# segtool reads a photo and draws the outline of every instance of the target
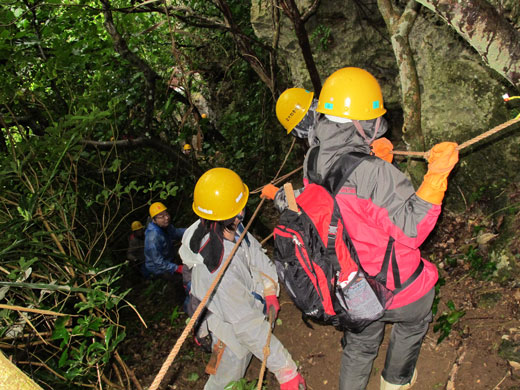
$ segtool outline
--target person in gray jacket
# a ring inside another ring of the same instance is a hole
[[[380,390],[408,390],[415,384],[418,376],[416,366],[423,340],[432,319],[432,306],[438,274],[436,265],[421,257],[420,246],[433,229],[439,217],[449,175],[458,160],[457,143],[441,142],[429,150],[428,169],[419,188],[415,190],[410,180],[391,163],[392,144],[382,138],[388,126],[382,117],[386,112],[379,83],[369,72],[359,68],[347,67],[334,72],[325,82],[319,96],[317,111],[323,115],[314,130],[320,143],[309,150],[304,165],[304,182],[319,184],[328,179],[332,168],[344,155],[355,153],[363,159],[347,177],[339,178],[335,184],[335,200],[360,263],[366,273],[375,277],[381,270],[387,253],[392,255],[392,268],[386,270],[386,287],[395,294],[383,315],[360,331],[345,330],[339,382],[339,390],[365,390],[371,375],[372,366],[383,340],[386,325],[391,324],[392,328],[380,385]],[[286,208],[286,200],[279,195],[284,192],[265,187],[261,195],[274,201],[278,209]],[[371,153],[380,158],[367,158]]]
[[[251,234],[247,233],[207,304],[209,314],[205,320],[212,338],[213,348],[217,344],[220,355],[217,360],[218,365],[204,387],[205,390],[221,390],[232,381],[236,381],[243,377],[253,355],[262,360],[270,325],[264,315],[273,307],[276,314],[280,308],[277,297],[279,291],[277,273],[274,265],[265,254],[259,243]],[[191,292],[197,299],[202,300],[234,247],[237,239],[243,230],[242,221],[249,192],[248,188],[236,173],[226,168],[214,168],[201,175],[195,187],[194,194],[193,211],[201,218],[186,230],[179,253],[184,264],[191,269]],[[270,341],[270,352],[265,366],[276,376],[282,390],[298,390],[306,385],[288,351],[273,334]]]

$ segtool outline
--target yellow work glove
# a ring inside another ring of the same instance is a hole
[[[276,192],[280,189],[272,184],[267,184],[267,185],[263,187],[260,197],[272,200],[274,200],[276,193]]]
[[[387,138],[383,137],[373,141],[371,145],[372,150],[374,155],[392,164],[393,156],[392,152],[393,150],[393,144]]]
[[[428,160],[428,170],[423,179],[423,182],[420,187],[416,192],[417,196],[426,201],[433,204],[440,205],[442,202],[447,186],[447,178],[454,166],[458,161],[459,157],[457,147],[457,143],[451,142],[443,142],[436,145],[430,150],[430,154]]]

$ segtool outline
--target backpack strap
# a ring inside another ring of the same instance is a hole
[[[412,275],[403,283],[401,283],[399,273],[399,269],[397,263],[395,254],[395,250],[393,248],[392,253],[392,271],[394,279],[394,285],[395,287],[393,291],[395,295],[396,294],[408,287],[412,283],[414,282],[421,273],[424,267],[424,263],[422,257],[418,266]]]
[[[339,270],[340,266],[336,256],[335,245],[335,241],[337,237],[337,230],[338,222],[342,216],[338,205],[335,199],[335,195],[342,185],[348,178],[353,171],[365,158],[371,156],[361,153],[354,152],[356,153],[348,153],[340,157],[332,166],[326,176],[321,185],[330,192],[333,200],[333,211],[329,225],[327,248],[327,254],[330,258],[337,259],[334,263],[334,267],[336,271]],[[314,155],[308,157],[309,163],[312,156],[314,162],[314,168],[316,167],[317,155],[320,147],[316,147]],[[356,255],[352,258],[360,265]],[[348,236],[344,222],[343,221],[344,231]],[[352,249],[354,249],[352,244]]]
[[[388,267],[390,262],[390,258],[391,258],[393,254],[395,255],[393,250],[394,238],[390,236],[385,253],[385,254],[382,266],[379,272],[375,277],[377,281],[385,286],[386,286],[387,280]],[[392,269],[394,269],[394,263],[392,263]],[[394,280],[395,278],[395,273],[394,275]]]
[[[338,205],[334,199],[333,206],[333,211],[329,225],[328,232],[328,238],[327,245],[326,254],[330,259],[334,259],[333,262],[334,270],[337,271],[340,269],[340,265],[337,256],[336,252],[335,243],[337,236],[337,230],[338,222],[341,218],[341,214]],[[357,258],[357,256],[352,256]],[[346,229],[343,230],[346,232]]]
[[[318,145],[309,150],[309,154],[307,158],[307,177],[310,183],[315,183],[321,185],[321,178],[317,171],[317,161],[320,148],[320,145]]]
[[[399,269],[396,258],[394,246],[395,239],[390,236],[387,246],[383,263],[380,272],[374,277],[377,281],[386,286],[387,278],[388,267],[391,259],[392,265],[392,271],[394,282],[395,287],[393,291],[395,295],[396,294],[408,287],[412,283],[414,282],[423,270],[424,266],[422,259],[413,274],[402,284],[400,280]]]
[[[355,169],[362,161],[373,158],[378,158],[374,156],[359,152],[344,153],[332,166],[323,181],[322,185],[334,195],[332,196],[336,196],[342,186]]]

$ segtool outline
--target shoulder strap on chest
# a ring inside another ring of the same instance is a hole
[[[324,179],[317,173],[317,162],[320,149],[319,144],[318,146],[310,149],[307,159],[307,176],[310,183],[315,183],[323,186],[334,196],[353,171],[363,160],[376,157],[360,152],[352,152],[343,154],[331,167]]]
[[[319,174],[317,172],[317,159],[319,152],[320,148],[319,144],[318,146],[314,147],[309,150],[309,154],[307,158],[307,177],[310,183],[322,184],[321,183],[321,178]]]
[[[347,153],[341,156],[332,166],[321,184],[331,192],[335,196],[341,187],[360,163],[365,160],[374,157],[367,154],[358,152],[350,152],[352,153]]]

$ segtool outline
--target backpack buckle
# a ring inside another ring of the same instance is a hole
[[[293,234],[292,237],[292,242],[296,245],[300,247],[302,246],[301,242],[299,240],[296,235]]]

